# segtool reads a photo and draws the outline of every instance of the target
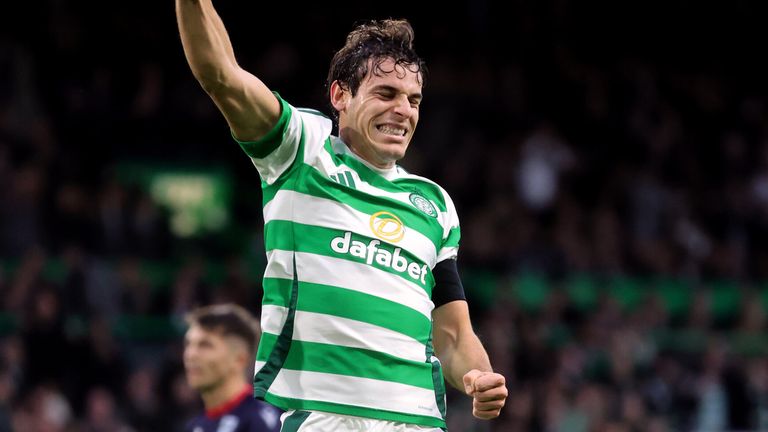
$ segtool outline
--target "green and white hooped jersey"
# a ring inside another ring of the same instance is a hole
[[[284,409],[319,411],[445,428],[445,386],[441,368],[432,348],[431,294],[435,282],[431,271],[438,262],[456,257],[460,233],[455,207],[445,191],[431,180],[409,174],[398,167],[385,171],[377,170],[352,154],[341,140],[331,135],[332,122],[317,111],[293,108],[279,97],[282,108],[280,119],[272,131],[258,142],[239,142],[259,172],[262,180],[265,241],[268,261],[263,282],[262,335],[257,354],[254,381],[254,395]]]

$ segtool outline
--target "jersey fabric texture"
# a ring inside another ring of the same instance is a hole
[[[457,256],[460,233],[455,208],[447,193],[432,181],[410,174],[398,166],[388,170],[376,169],[352,153],[341,139],[331,135],[332,121],[317,111],[293,108],[276,94],[281,103],[281,115],[273,130],[257,142],[238,142],[260,173],[263,196],[264,233],[267,264],[263,281],[262,334],[255,365],[254,395],[286,410],[309,410],[445,428],[445,389],[442,371],[431,344],[434,277],[431,272],[437,263]]]
[[[185,432],[278,432],[280,428],[282,411],[266,403],[253,398],[250,389],[245,391],[232,400],[219,407],[212,410],[207,410],[205,414],[199,416],[190,421],[185,428]]]

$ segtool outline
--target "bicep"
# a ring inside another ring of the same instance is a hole
[[[455,300],[438,307],[432,312],[433,324],[433,343],[436,355],[439,358],[457,346],[459,340],[462,334],[468,331],[472,333],[472,327],[470,319],[468,305],[466,301],[462,300]]]
[[[206,90],[224,116],[236,138],[242,141],[256,141],[268,133],[277,122],[280,116],[280,102],[270,90],[260,79],[241,68],[237,67],[228,78],[222,80],[221,84]]]

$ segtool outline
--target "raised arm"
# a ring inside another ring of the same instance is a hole
[[[221,19],[215,10],[211,0],[176,0],[176,14],[184,51],[193,74],[213,100],[226,119],[235,136],[242,141],[254,141],[265,135],[276,123],[280,114],[280,105],[278,100],[261,80],[241,68],[237,63],[229,37]]]
[[[473,416],[482,419],[490,419],[498,417],[508,394],[504,376],[493,372],[487,353],[472,328],[467,303],[461,299],[441,305],[433,311],[433,341],[436,356],[440,359],[446,379],[450,384],[473,398]]]

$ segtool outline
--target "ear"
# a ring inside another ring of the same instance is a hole
[[[348,103],[350,96],[349,91],[344,89],[337,79],[331,84],[329,97],[330,97],[331,104],[339,113],[344,112]]]

